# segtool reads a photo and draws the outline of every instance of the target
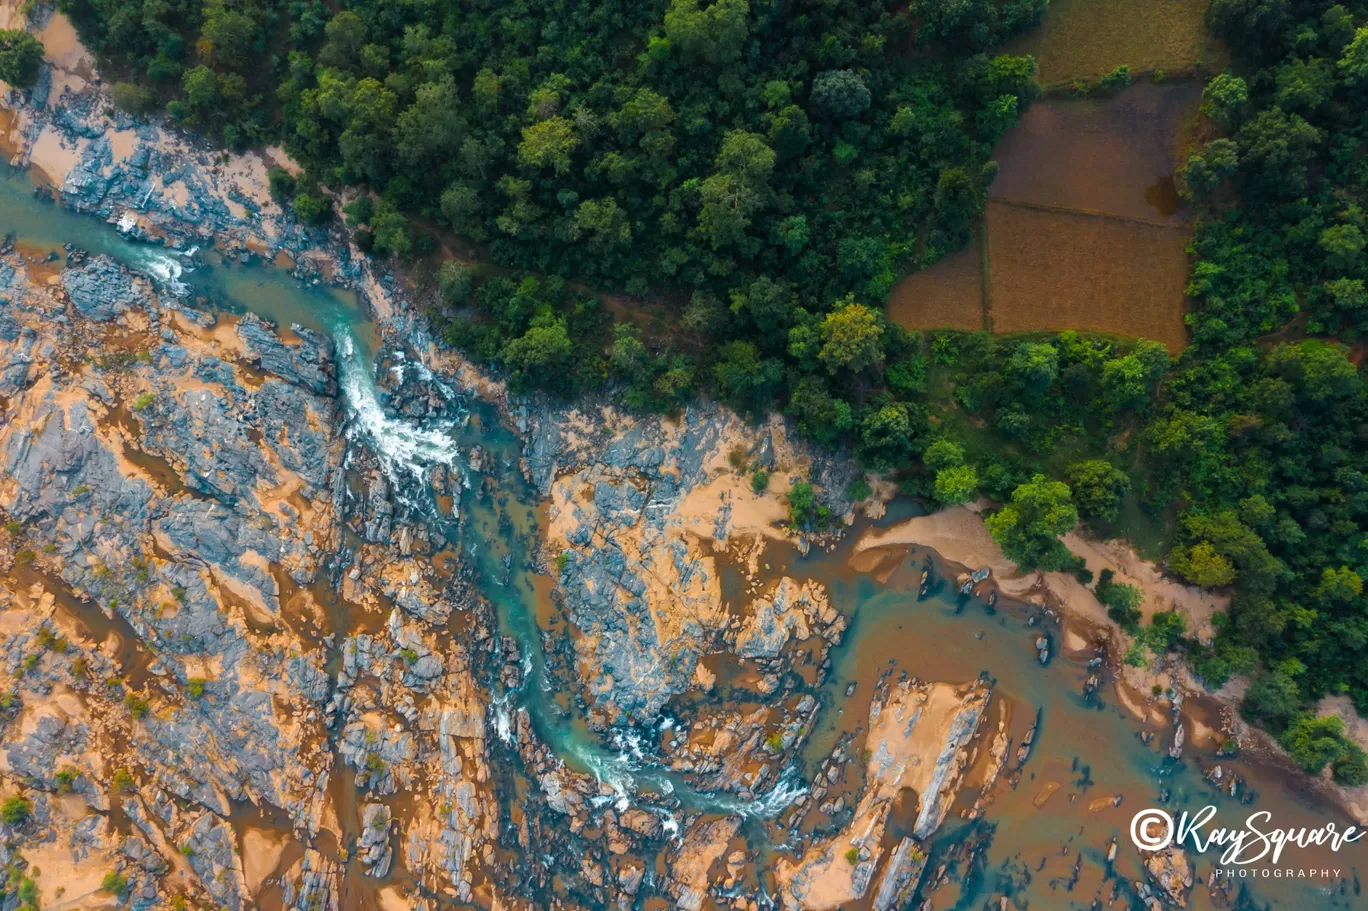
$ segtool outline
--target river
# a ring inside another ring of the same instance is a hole
[[[746,833],[763,862],[783,851],[784,831],[769,821],[804,790],[804,780],[842,734],[860,731],[876,677],[892,663],[923,679],[964,682],[984,672],[995,680],[994,700],[1008,707],[1014,744],[1040,713],[1041,730],[1017,788],[999,787],[984,819],[972,823],[953,814],[932,842],[932,865],[948,862],[953,882],[934,893],[933,908],[978,908],[992,895],[1011,894],[1020,908],[1086,907],[1096,895],[1104,901],[1114,889],[1130,902],[1142,873],[1127,834],[1132,814],[1166,796],[1170,813],[1216,804],[1221,825],[1238,826],[1252,810],[1268,810],[1276,827],[1349,823],[1343,813],[1304,790],[1296,776],[1255,762],[1213,758],[1210,749],[1190,748],[1181,762],[1167,758],[1171,727],[1141,725],[1101,687],[1099,700],[1083,696],[1089,655],[1060,649],[1064,632],[1029,606],[962,601],[944,584],[923,602],[916,599],[917,576],[928,558],[941,578],[949,571],[934,555],[906,547],[876,555],[877,564],[852,557],[858,527],[833,551],[806,557],[779,547],[768,556],[777,573],[821,580],[852,623],[844,643],[833,651],[833,673],[817,691],[825,710],[795,768],[756,802],[698,791],[651,761],[646,732],[620,731],[612,748],[557,703],[545,669],[538,618],[546,613],[547,584],[533,572],[529,543],[540,535],[539,499],[518,468],[520,441],[488,404],[452,393],[446,419],[417,427],[387,414],[372,371],[380,343],[353,293],[302,284],[272,265],[228,265],[206,250],[196,260],[123,238],[110,226],[34,198],[27,175],[9,170],[0,181],[0,232],[15,234],[29,252],[71,244],[96,254],[105,253],[156,278],[164,289],[203,298],[229,312],[252,310],[284,326],[294,322],[328,333],[335,339],[351,438],[370,447],[396,484],[406,491],[423,491],[422,474],[439,463],[459,467],[473,480],[465,457],[477,443],[484,450],[487,484],[473,484],[456,508],[459,522],[430,503],[417,501],[457,549],[472,557],[481,590],[495,607],[501,629],[515,637],[524,660],[524,681],[515,691],[496,694],[496,734],[506,733],[511,712],[525,708],[538,735],[569,764],[611,783],[620,802],[638,800],[670,817],[678,808],[748,815]],[[1363,848],[1353,844],[1341,852],[1289,850],[1281,868],[1340,868],[1341,880],[1246,879],[1240,886],[1259,907],[1351,908],[1361,901],[1355,865]],[[1238,771],[1259,796],[1250,809],[1203,781],[1197,761]],[[1033,643],[1045,630],[1058,656],[1042,667]],[[1192,907],[1211,907],[1201,886],[1193,891]],[[1104,859],[1113,837],[1122,843],[1114,865]],[[1199,878],[1209,872],[1212,853],[1198,863]],[[1121,805],[1091,808],[1113,794]],[[1147,745],[1139,735],[1147,730],[1157,735]],[[909,507],[896,505],[885,524]],[[982,846],[970,857],[964,847]]]

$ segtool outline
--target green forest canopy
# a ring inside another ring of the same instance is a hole
[[[780,406],[816,441],[850,445],[869,469],[898,472],[908,491],[954,503],[981,493],[1008,504],[992,526],[1009,553],[1029,566],[1076,568],[1056,536],[1078,519],[1106,532],[1127,509],[1168,530],[1168,567],[1198,585],[1231,587],[1235,597],[1212,648],[1188,641],[1196,669],[1215,685],[1237,672],[1257,672],[1245,713],[1274,730],[1308,767],[1333,763],[1343,781],[1363,776],[1363,757],[1306,713],[1320,695],[1341,692],[1368,709],[1368,391],[1348,350],[1368,325],[1368,155],[1368,18],[1363,4],[1311,0],[1211,0],[1207,25],[1230,46],[1238,69],[1210,80],[1204,108],[1217,133],[1194,153],[1180,180],[1196,211],[1190,347],[1175,361],[1156,343],[1062,333],[1000,338],[981,333],[910,334],[883,320],[881,302],[900,268],[924,266],[965,243],[993,176],[992,144],[1036,96],[1033,60],[992,54],[994,43],[1037,20],[1045,0],[964,3],[749,0],[543,3],[362,0],[334,13],[322,2],[60,0],[88,43],[125,76],[115,93],[130,108],[164,102],[174,118],[239,145],[282,139],[308,170],[303,180],[276,182],[306,221],[331,217],[321,185],[365,184],[373,191],[346,212],[367,248],[408,258],[436,243],[409,215],[480,243],[496,272],[445,263],[440,276],[448,338],[507,370],[515,384],[568,393],[614,379],[633,407],[669,410],[705,387],[744,411]],[[619,321],[564,278],[672,301],[670,333],[644,333],[633,319]],[[1179,639],[1169,621],[1145,642],[1166,649]],[[1131,623],[1126,592],[1109,583],[1108,595]],[[1281,343],[1267,337],[1297,319]]]

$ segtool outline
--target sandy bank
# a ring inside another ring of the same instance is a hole
[[[1005,556],[989,533],[980,514],[982,503],[970,507],[957,506],[929,515],[916,517],[887,529],[867,532],[855,546],[856,553],[893,545],[914,545],[932,548],[946,560],[972,568],[989,567],[996,585],[1005,595],[1039,602],[1048,594],[1070,614],[1121,632],[1091,590],[1069,573],[1021,572],[1018,566]],[[1114,573],[1115,581],[1136,586],[1144,593],[1142,612],[1147,619],[1157,612],[1176,609],[1188,619],[1188,629],[1205,638],[1210,634],[1212,614],[1227,608],[1230,598],[1180,583],[1165,576],[1157,566],[1144,560],[1124,541],[1096,541],[1072,531],[1062,539],[1072,552],[1083,558],[1096,578],[1106,568]]]
[[[1100,641],[1109,640],[1117,678],[1113,689],[1119,702],[1137,719],[1162,727],[1168,726],[1173,703],[1167,697],[1151,697],[1153,686],[1183,694],[1186,702],[1182,717],[1191,747],[1212,748],[1225,737],[1196,715],[1199,704],[1227,717],[1241,742],[1252,735],[1259,748],[1287,760],[1277,741],[1239,721],[1235,711],[1245,691],[1243,681],[1234,681],[1213,694],[1205,688],[1182,659],[1159,661],[1147,668],[1133,668],[1118,663],[1130,639],[1111,618],[1091,590],[1066,573],[1021,572],[992,539],[980,514],[984,502],[969,507],[959,506],[908,520],[886,529],[868,531],[855,545],[856,555],[884,547],[913,545],[934,549],[944,560],[972,568],[991,567],[991,579],[1003,594],[1039,604],[1056,603],[1064,613],[1064,647],[1073,653],[1092,649]],[[1145,596],[1141,608],[1145,618],[1173,608],[1185,616],[1188,630],[1206,642],[1214,633],[1211,617],[1229,607],[1229,596],[1181,584],[1138,555],[1126,541],[1097,541],[1075,532],[1062,537],[1069,550],[1083,558],[1096,578],[1104,568],[1112,570],[1117,581],[1138,587]],[[1368,821],[1368,787],[1346,788],[1334,784],[1327,773],[1314,782],[1316,789],[1335,801],[1357,820]],[[1358,716],[1349,698],[1325,698],[1319,705],[1320,714],[1339,713],[1354,740],[1368,750],[1368,721]]]

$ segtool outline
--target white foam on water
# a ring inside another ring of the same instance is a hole
[[[677,842],[681,839],[681,828],[679,820],[674,814],[664,810],[657,810],[662,819],[662,831],[673,840]]]
[[[780,778],[773,788],[765,794],[746,805],[740,812],[744,815],[762,819],[774,818],[807,793],[807,788],[790,768]]]
[[[335,333],[343,395],[351,414],[353,428],[365,437],[387,475],[400,488],[405,480],[423,482],[429,469],[435,465],[454,466],[461,454],[456,440],[442,428],[417,426],[388,416],[381,405],[369,368],[364,362],[354,336],[343,328]]]
[[[396,364],[393,369],[398,379],[402,380],[405,370],[412,370],[414,374],[420,381],[432,384],[448,399],[452,399],[456,397],[455,391],[434,374],[421,360],[415,361],[407,360],[403,352],[395,352]]]
[[[601,783],[606,785],[613,791],[613,797],[598,799],[596,805],[603,805],[610,801],[621,811],[627,809],[631,804],[630,796],[637,790],[637,784],[628,764],[622,757],[607,756],[571,738],[566,745],[566,750]]]
[[[179,297],[189,296],[190,287],[181,280],[187,269],[181,259],[161,252],[145,251],[140,257],[139,267],[147,271],[155,280]],[[181,256],[186,257],[192,256],[196,252],[192,249]]]
[[[640,762],[646,759],[640,735],[634,729],[614,730],[611,737],[614,744],[620,751],[618,759],[625,765],[631,766],[636,762]]]
[[[785,771],[772,789],[763,795],[748,801],[734,796],[717,793],[702,795],[704,806],[711,811],[727,813],[757,819],[771,819],[776,817],[807,792],[807,788],[798,778],[791,766]]]
[[[508,694],[494,698],[492,705],[493,711],[495,732],[501,742],[508,744],[512,744],[512,724]]]

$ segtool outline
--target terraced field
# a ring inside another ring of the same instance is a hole
[[[890,318],[909,328],[989,329],[1001,333],[1048,329],[1075,328],[1157,339],[1176,352],[1186,345],[1184,292],[1189,269],[1185,250],[1190,234],[1189,217],[1174,189],[1173,178],[1196,120],[1201,88],[1194,82],[1163,85],[1139,84],[1111,99],[1056,99],[1037,102],[999,144],[995,157],[1001,167],[973,246],[897,283],[886,308]]]

